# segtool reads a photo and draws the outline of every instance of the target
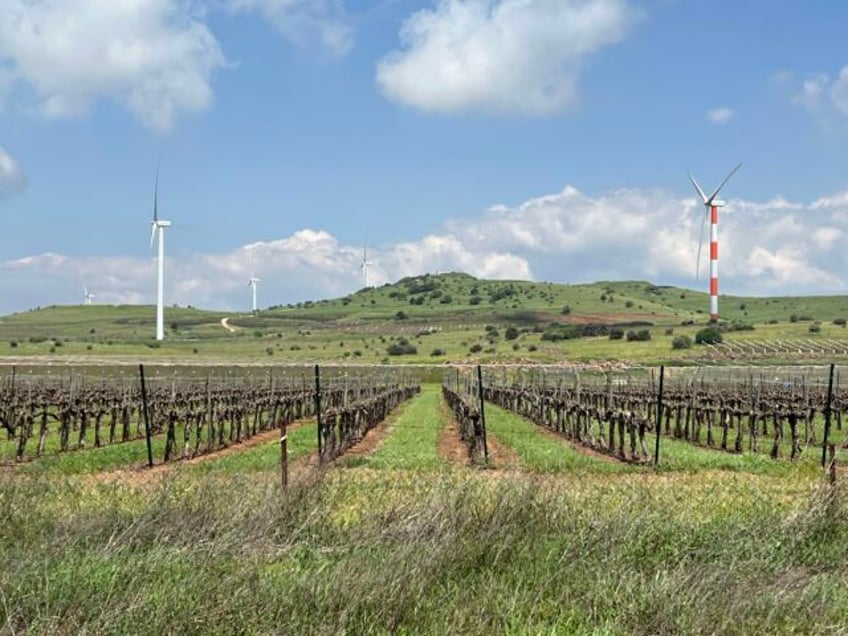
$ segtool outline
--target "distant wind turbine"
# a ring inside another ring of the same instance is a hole
[[[689,178],[705,205],[705,215],[702,221],[696,264],[696,279],[698,278],[703,236],[707,215],[710,215],[710,319],[715,321],[719,319],[718,303],[718,210],[725,205],[724,201],[716,198],[722,188],[742,165],[741,162],[730,172],[709,197],[705,193],[691,173],[687,173]]]
[[[159,164],[157,163],[154,197],[153,218],[151,223],[152,229],[150,243],[151,250],[158,231],[157,285],[156,341],[164,340],[164,229],[171,225],[171,221],[160,220],[158,216],[158,190]]]
[[[252,310],[255,315],[257,312],[257,291],[258,283],[261,282],[261,279],[254,276],[251,276],[248,282],[248,286],[252,288]]]
[[[366,288],[369,286],[368,275],[368,269],[373,263],[368,260],[367,253],[368,241],[366,235],[366,239],[363,254],[363,258],[360,267],[361,272],[362,270],[364,287]]]
[[[84,296],[84,304],[87,305],[91,305],[92,301],[95,297],[87,288],[84,284],[83,286]]]

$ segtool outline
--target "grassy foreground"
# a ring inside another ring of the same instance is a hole
[[[807,482],[725,473],[665,476],[583,475],[580,479],[520,476],[498,479],[467,469],[422,474],[358,468],[303,475],[283,494],[272,472],[200,474],[184,471],[138,489],[88,478],[57,482],[38,475],[0,480],[0,629],[9,633],[418,633],[602,633],[832,633],[848,631],[848,511],[844,488],[832,494]]]

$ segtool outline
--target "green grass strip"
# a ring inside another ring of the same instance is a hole
[[[192,464],[189,469],[207,472],[214,471],[236,472],[245,471],[280,471],[280,451],[279,438],[275,437],[273,441],[246,449],[242,452],[238,452],[213,459]],[[315,422],[309,422],[287,433],[288,457],[290,462],[317,451],[317,434]]]
[[[663,436],[661,440],[659,470],[664,471],[684,471],[691,472],[705,470],[721,470],[783,477],[793,475],[813,476],[820,467],[816,462],[820,460],[820,454],[813,448],[806,450],[799,461],[793,462],[786,458],[775,460],[764,453],[745,452],[740,454],[701,447],[688,442]],[[655,435],[649,433],[646,438],[651,454],[655,449]]]
[[[444,426],[439,407],[441,389],[439,385],[431,384],[422,386],[422,393],[411,401],[401,407],[403,409],[394,425],[393,431],[373,454],[365,458],[357,459],[356,464],[378,469],[431,470],[440,467],[443,463],[438,453],[438,438]]]
[[[146,441],[143,439],[134,441],[104,446],[99,448],[91,447],[87,449],[47,455],[21,465],[18,470],[29,473],[56,473],[68,475],[79,474],[87,474],[144,464],[147,462]],[[155,463],[160,463],[164,453],[166,439],[163,434],[152,438],[152,448]]]
[[[565,438],[561,440],[546,435],[539,426],[520,416],[491,404],[486,403],[486,422],[487,432],[496,437],[501,442],[514,449],[525,468],[538,472],[549,473],[557,473],[569,471],[610,473],[631,472],[641,469],[635,466],[606,460],[585,455],[573,448]]]

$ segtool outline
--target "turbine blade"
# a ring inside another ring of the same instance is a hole
[[[725,178],[715,190],[712,194],[707,201],[707,204],[711,204],[713,200],[718,194],[723,187],[735,173],[742,165],[740,162]]]
[[[157,227],[156,223],[152,223],[152,229],[150,241],[149,251],[152,251],[155,238],[157,229]]]
[[[158,184],[159,174],[161,159],[156,162],[157,164],[155,181],[154,196],[153,219],[154,224],[158,221]]]
[[[707,202],[707,198],[704,192],[691,173],[692,172],[686,171],[689,178],[702,200],[706,204]]]
[[[699,272],[700,260],[702,248],[705,229],[708,211],[709,208],[705,208],[705,212],[702,218],[702,223],[699,238],[698,248],[696,262],[696,267],[695,280],[697,281],[699,277]]]

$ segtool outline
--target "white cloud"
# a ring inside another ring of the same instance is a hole
[[[840,71],[838,76],[831,85],[830,90],[830,97],[835,108],[843,115],[848,116],[848,65]]]
[[[336,55],[344,55],[350,50],[353,44],[352,30],[349,24],[341,0],[222,0],[234,12],[248,11],[257,11],[287,38],[299,46],[309,47],[317,44],[322,48]]]
[[[720,124],[724,124],[730,121],[735,115],[735,110],[727,107],[721,107],[709,111],[705,114],[708,120],[713,123]]]
[[[793,102],[801,106],[813,114],[824,115],[834,113],[844,116],[848,116],[848,66],[844,66],[834,79],[826,74],[821,73],[809,78],[803,82],[799,92],[793,97]]]
[[[210,84],[212,73],[226,63],[217,41],[187,0],[0,0],[0,74],[5,76],[0,86],[24,84],[36,99],[36,110],[49,117],[73,116],[87,112],[95,101],[102,98],[111,99],[124,105],[148,126],[159,131],[169,131],[179,113],[203,111],[213,99]]]
[[[323,230],[303,229],[283,239],[255,242],[223,254],[191,254],[178,259],[168,258],[166,264],[166,303],[225,309],[248,309],[250,301],[249,277],[255,275],[262,279],[258,291],[260,307],[296,301],[344,295],[361,287],[361,246],[343,245],[332,235]],[[151,258],[73,257],[50,253],[0,263],[0,313],[51,304],[82,303],[84,284],[95,295],[97,303],[153,303],[155,299],[155,260]],[[383,247],[369,247],[369,283],[379,285],[406,276],[430,272],[460,270],[485,278],[526,279],[533,277],[526,259],[507,252],[472,248],[460,238],[448,234],[427,236],[421,239]]]
[[[537,197],[514,206],[496,205],[474,217],[450,222],[439,230],[415,240],[380,246],[369,245],[370,282],[377,285],[425,272],[464,271],[485,278],[528,279],[578,283],[598,280],[639,279],[705,289],[706,279],[695,281],[694,276],[703,208],[695,198],[680,197],[658,190],[620,189],[592,197],[569,185],[559,193]],[[807,203],[789,201],[779,196],[762,202],[730,198],[721,212],[719,225],[721,290],[726,293],[763,295],[845,292],[848,282],[843,273],[848,270],[848,193],[839,193]],[[361,287],[362,246],[344,244],[326,230],[304,229],[280,239],[254,242],[225,253],[189,254],[168,260],[166,302],[222,309],[248,309],[250,303],[249,276],[260,276],[259,301],[261,306],[344,295]],[[96,296],[96,302],[154,302],[155,262],[152,258],[73,257],[46,253],[0,264],[0,313],[50,303],[81,303],[83,281]],[[700,271],[707,272],[708,250],[702,249]]]
[[[622,39],[635,18],[635,13],[624,0],[439,0],[435,8],[418,11],[407,18],[400,30],[402,49],[389,54],[377,64],[377,82],[388,98],[426,111],[451,112],[474,110],[530,114],[549,114],[574,104],[581,62],[587,55]]]
[[[800,92],[796,95],[793,101],[798,104],[811,111],[817,110],[820,106],[827,87],[830,82],[830,78],[825,74],[819,74],[804,81],[802,84]]]
[[[26,186],[27,181],[24,173],[17,161],[0,146],[0,195],[23,190]]]

